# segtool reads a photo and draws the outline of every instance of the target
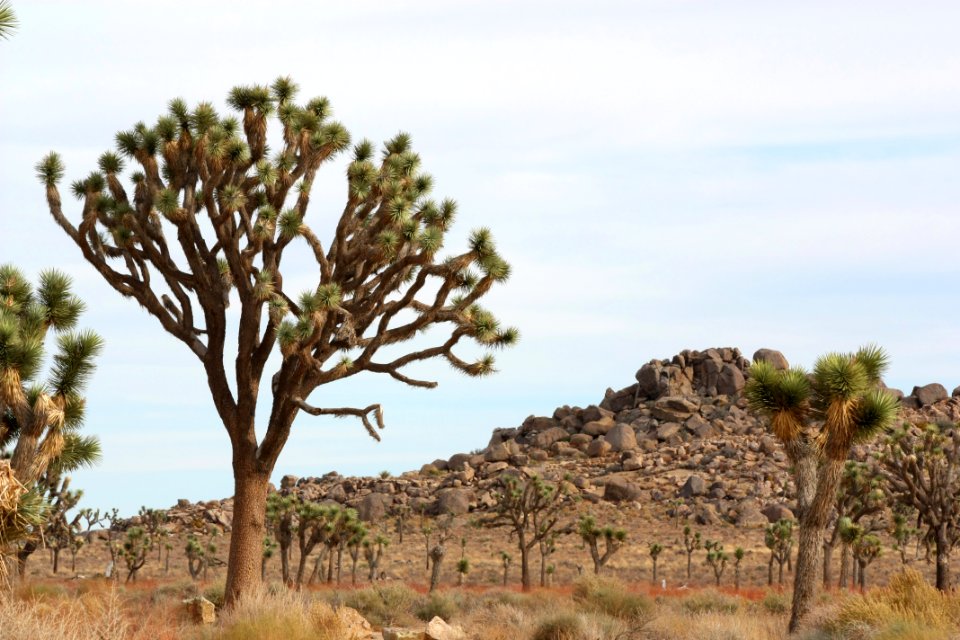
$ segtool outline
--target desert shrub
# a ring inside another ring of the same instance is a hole
[[[740,607],[740,600],[735,597],[729,596],[714,590],[704,590],[693,593],[681,600],[681,606],[684,611],[691,614],[718,613],[727,615],[736,613]]]
[[[667,611],[656,617],[644,628],[642,637],[646,640],[782,640],[786,637],[783,621],[768,616],[720,613],[715,612],[692,615],[688,613]]]
[[[615,580],[590,577],[579,581],[575,584],[573,594],[576,601],[586,608],[601,612],[620,619],[637,620],[647,620],[654,614],[655,606],[648,597],[628,591],[623,584]]]
[[[33,640],[51,638],[59,640],[85,640],[89,638],[97,638],[101,640],[126,640],[130,638],[128,625],[124,618],[120,596],[115,589],[103,593],[86,596],[82,600],[64,599],[55,602],[49,598],[25,599],[0,598],[0,636],[5,640]]]
[[[392,585],[371,587],[346,592],[342,597],[343,604],[357,610],[372,624],[378,626],[392,626],[413,621],[413,608],[419,599],[419,595],[415,591],[403,584],[390,584]]]
[[[790,602],[784,594],[770,591],[764,597],[761,601],[761,605],[765,611],[771,614],[778,615],[787,613],[790,609]]]
[[[435,592],[419,599],[414,608],[414,613],[417,618],[424,621],[429,621],[438,616],[448,622],[459,613],[459,607],[454,598],[446,594]]]
[[[553,616],[544,620],[537,624],[532,640],[587,640],[586,632],[584,626],[579,617],[575,615],[567,613]]]
[[[846,639],[875,638],[903,638],[931,640],[956,636],[960,622],[960,596],[950,593],[942,593],[926,582],[919,572],[909,569],[892,577],[887,587],[872,590],[867,595],[851,595],[841,601],[828,618],[820,622],[819,627],[836,637]]]
[[[36,583],[26,583],[17,587],[16,592],[16,596],[21,600],[31,602],[57,600],[65,599],[68,595],[68,590],[63,586],[58,584]]]

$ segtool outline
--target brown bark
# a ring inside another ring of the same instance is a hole
[[[841,553],[841,557],[840,574],[838,586],[844,589],[848,587],[849,569],[849,559],[850,553],[848,545],[843,545]]]
[[[824,544],[823,551],[823,588],[828,589],[831,587],[833,579],[832,568],[832,555],[836,545],[831,543],[828,539]]]
[[[225,604],[230,607],[244,594],[250,592],[260,579],[260,571],[259,562],[262,557],[262,548],[265,531],[265,514],[269,472],[264,472],[249,464],[238,464],[235,460],[234,468],[235,480],[233,528],[229,547],[225,593]]]
[[[938,530],[935,540],[936,554],[936,588],[941,591],[945,592],[949,590],[951,586],[951,577],[950,564],[951,546],[945,526],[941,526]]]
[[[810,507],[804,514],[800,523],[799,541],[794,581],[793,603],[789,628],[790,633],[797,633],[801,621],[811,610],[816,592],[816,586],[822,557],[824,534],[829,517],[834,504],[836,491],[843,471],[844,459],[827,459],[821,467],[815,497]]]

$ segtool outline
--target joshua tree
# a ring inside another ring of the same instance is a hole
[[[736,547],[734,551],[734,564],[735,588],[738,592],[740,588],[741,563],[745,555],[745,550],[741,547]]]
[[[263,546],[261,566],[261,581],[265,581],[268,562],[275,554],[278,546],[275,540],[269,536],[265,536],[263,542]]]
[[[924,540],[933,543],[936,555],[936,587],[944,591],[951,588],[950,559],[953,548],[960,539],[960,501],[956,500],[960,492],[960,431],[954,426],[929,424],[924,426],[904,425],[889,435],[879,461],[890,494],[897,502],[918,511],[918,525],[925,527]]]
[[[504,551],[500,551],[500,557],[503,570],[503,576],[502,583],[505,588],[508,583],[508,574],[510,566],[512,562],[512,558],[510,554]]]
[[[351,559],[351,584],[356,584],[356,575],[358,562],[364,543],[367,539],[368,535],[368,530],[365,524],[356,518],[351,524],[351,529],[348,537],[346,541],[346,546]]]
[[[424,541],[425,563],[425,568],[428,573],[430,570],[430,552],[432,548],[432,536],[434,532],[434,527],[432,522],[427,518],[425,510],[421,510],[419,531]]]
[[[383,534],[378,534],[372,541],[368,539],[364,540],[363,545],[363,551],[365,560],[369,569],[368,576],[369,581],[373,582],[377,576],[377,572],[385,549],[389,544],[389,540]]]
[[[131,297],[202,362],[214,405],[230,439],[235,483],[234,514],[225,596],[228,606],[258,583],[268,481],[297,414],[359,418],[370,435],[378,440],[383,418],[381,406],[326,408],[307,404],[315,388],[365,372],[388,375],[408,385],[432,389],[437,383],[407,375],[404,366],[439,357],[467,375],[482,376],[495,371],[490,354],[468,363],[453,352],[464,337],[491,349],[515,343],[518,331],[504,328],[478,302],[496,283],[509,279],[510,267],[496,252],[489,229],[474,231],[465,252],[437,259],[457,208],[454,202],[427,199],[434,180],[422,171],[409,135],[402,132],[387,142],[379,159],[374,145],[365,139],[354,146],[347,174],[346,203],[326,244],[306,220],[318,168],[349,148],[351,138],[342,124],[330,120],[330,103],[323,97],[296,104],[297,85],[283,77],[270,86],[235,87],[227,102],[241,117],[222,116],[206,101],[191,109],[177,98],[152,127],[139,123],[115,136],[119,154],[104,153],[95,172],[73,184],[73,192],[83,203],[78,226],[65,216],[58,184],[65,173],[60,157],[52,152],[37,165],[52,216],[103,278],[124,297]],[[316,263],[317,282],[298,297],[288,289],[282,259],[296,241]],[[258,439],[254,425],[260,389],[273,392],[269,418]],[[451,329],[435,346],[408,345],[437,324]],[[120,179],[125,159],[137,165],[130,192]],[[280,123],[276,144],[267,145],[270,115]],[[277,370],[261,385],[268,362],[278,362]],[[226,321],[229,305],[235,306],[236,323]]]
[[[0,39],[7,39],[15,30],[18,25],[18,22],[15,13],[7,0],[0,0]]]
[[[531,581],[529,567],[529,552],[542,540],[549,537],[554,531],[566,533],[567,529],[558,529],[559,520],[565,499],[575,491],[567,480],[562,480],[556,485],[550,484],[538,476],[534,476],[522,483],[515,476],[501,476],[501,490],[495,494],[496,506],[495,516],[488,522],[492,526],[506,526],[511,528],[511,533],[516,536],[521,562],[521,583],[524,591],[530,591]]]
[[[458,586],[463,586],[465,581],[466,577],[470,570],[470,564],[468,558],[459,558],[456,569],[458,574]]]
[[[692,554],[701,547],[701,535],[698,531],[694,533],[689,525],[685,525],[683,530],[684,540],[684,546],[687,557],[687,569],[686,573],[688,583],[691,579],[692,571]]]
[[[404,505],[399,505],[394,508],[394,515],[396,519],[396,532],[398,535],[398,541],[401,545],[403,542],[403,537],[405,529],[405,523],[406,519],[410,514],[411,509],[409,505],[403,504]]]
[[[296,585],[298,589],[302,587],[305,576],[305,568],[310,555],[318,544],[322,543],[326,544],[332,529],[331,522],[340,515],[338,509],[336,513],[332,509],[313,502],[303,502],[298,504],[296,510],[298,522],[297,532],[299,548],[299,561],[296,576]]]
[[[49,501],[50,506],[43,529],[44,543],[51,552],[52,570],[54,574],[58,574],[60,554],[64,550],[69,550],[73,548],[80,528],[81,513],[77,512],[68,519],[68,513],[74,509],[83,495],[82,491],[69,491],[70,477],[63,479],[59,484],[49,489],[48,494],[54,498]]]
[[[720,587],[720,582],[729,558],[728,554],[723,549],[722,544],[718,541],[712,541],[708,540],[703,544],[706,551],[706,563],[710,565],[714,573],[716,586]]]
[[[624,544],[627,533],[625,529],[610,526],[602,527],[598,526],[595,519],[592,515],[583,515],[578,524],[578,532],[584,543],[589,549],[593,561],[595,574],[599,575],[602,569],[610,559]],[[604,552],[600,554],[599,543],[602,539],[604,546]]]
[[[445,544],[452,534],[453,515],[449,515],[439,523],[437,534],[437,542],[430,550],[429,557],[431,565],[430,582],[429,590],[431,593],[438,587],[439,583],[441,566],[446,550]]]
[[[917,518],[910,518],[910,512],[917,513],[910,507],[904,507],[898,504],[893,510],[891,535],[894,540],[894,548],[898,553],[900,557],[902,566],[906,566],[911,561],[907,556],[907,551],[911,541],[918,533],[918,530],[909,523]]]
[[[168,521],[168,514],[166,510],[148,508],[142,505],[138,513],[141,524],[145,529],[152,544],[157,550],[157,562],[161,563],[163,543],[162,538],[167,534],[165,526]]]
[[[135,526],[128,529],[124,540],[121,547],[121,555],[126,564],[127,570],[126,582],[135,581],[137,573],[144,565],[151,547],[152,542],[144,527]]]
[[[811,608],[816,591],[818,566],[822,558],[824,531],[834,507],[837,489],[853,443],[868,441],[891,424],[899,409],[898,399],[881,388],[881,377],[888,364],[887,355],[877,346],[866,346],[853,354],[833,353],[818,358],[811,377],[802,369],[778,370],[767,362],[759,361],[752,365],[745,393],[752,409],[770,418],[771,429],[782,442],[793,466],[798,498],[799,535],[792,608],[789,631],[794,634]]]
[[[551,564],[546,567],[547,582],[547,586],[551,586],[553,583],[553,577],[556,572],[556,568],[555,564]]]
[[[282,582],[288,585],[292,584],[290,573],[290,555],[296,528],[295,518],[299,502],[296,494],[287,494],[273,493],[268,496],[265,516],[267,529],[272,532],[278,544],[280,553]]]
[[[845,517],[840,519],[838,523],[839,533],[839,538],[841,545],[841,562],[838,587],[847,589],[848,585],[850,551],[863,534],[863,528],[853,523],[850,519]]]
[[[866,591],[866,569],[873,561],[881,555],[882,549],[882,544],[880,538],[873,534],[866,534],[858,537],[853,546],[853,554],[857,564],[858,570],[858,582],[861,592]]]
[[[832,554],[840,538],[840,522],[845,518],[855,524],[868,517],[881,513],[885,508],[884,494],[881,488],[881,478],[870,470],[866,464],[847,460],[837,492],[835,505],[836,517],[832,529],[824,539],[823,552],[823,584],[825,589],[830,587],[833,581],[832,568]]]
[[[793,544],[793,533],[794,521],[784,518],[767,526],[765,533],[765,545],[772,551],[768,564],[768,585],[773,585],[773,563],[778,563],[778,584],[783,585],[783,566],[788,562]]]
[[[95,463],[101,454],[98,439],[78,433],[84,418],[85,401],[81,393],[94,369],[94,360],[103,347],[100,339],[94,332],[72,332],[83,309],[83,303],[71,293],[69,277],[53,270],[42,272],[37,290],[14,266],[0,266],[0,458],[9,472],[3,476],[11,486],[9,495],[17,498],[0,505],[0,565],[13,545],[23,544],[17,553],[29,556],[39,543],[33,536],[42,529],[48,511],[44,495],[58,487],[64,475],[77,468]],[[51,328],[57,335],[57,346],[50,369],[44,381],[42,367],[47,339]]]
[[[204,546],[195,534],[189,534],[185,548],[185,553],[187,558],[188,570],[193,580],[198,580],[203,572],[205,564],[205,550]]]
[[[561,532],[553,531],[550,534],[540,540],[538,544],[540,553],[540,587],[547,587],[547,578],[548,558],[557,551],[556,542]]]
[[[657,568],[658,558],[664,547],[658,543],[651,543],[649,546],[649,553],[652,563],[652,573],[651,584],[657,584]]]

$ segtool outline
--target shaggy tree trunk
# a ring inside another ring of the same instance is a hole
[[[60,549],[55,547],[52,551],[52,571],[55,576],[59,570],[59,565]]]
[[[824,589],[828,589],[831,587],[833,579],[832,574],[832,555],[836,545],[828,541],[826,541],[823,547],[823,585]]]
[[[652,582],[655,586],[657,582],[657,561],[655,558],[652,562]]]
[[[866,588],[866,573],[867,563],[861,560],[859,563],[859,585],[861,593],[864,593]]]
[[[936,557],[936,588],[944,592],[950,589],[951,584],[950,565],[951,546],[949,541],[946,524],[938,528],[935,539]]]
[[[819,573],[826,525],[833,506],[838,485],[843,472],[845,459],[829,459],[823,464],[814,500],[801,519],[794,583],[793,603],[789,628],[789,633],[797,633],[802,619],[810,612],[816,592],[817,578]]]
[[[546,587],[546,574],[547,556],[541,553],[540,578],[540,587]]]
[[[289,586],[290,582],[290,559],[289,555],[290,549],[289,545],[285,545],[281,550],[280,556],[282,579],[283,583]]]
[[[262,558],[262,551],[265,528],[266,502],[270,470],[258,469],[250,459],[255,457],[256,444],[253,444],[248,460],[237,451],[234,455],[234,471],[235,481],[233,525],[229,549],[225,593],[225,605],[232,606],[242,595],[252,592],[260,580],[260,571],[259,562]]]
[[[441,565],[445,552],[444,545],[438,544],[430,551],[430,558],[432,565],[430,580],[429,591],[431,593],[435,591],[439,584]]]
[[[849,566],[849,547],[843,544],[841,552],[840,574],[838,586],[844,589],[848,588]]]
[[[768,563],[768,586],[772,586],[774,582],[773,572],[774,560],[774,556],[772,550]]]

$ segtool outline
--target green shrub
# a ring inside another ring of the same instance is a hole
[[[540,622],[537,626],[533,636],[531,640],[587,640],[586,632],[581,621],[576,615],[570,614],[559,614]]]
[[[202,596],[214,604],[217,610],[219,610],[223,608],[225,600],[225,584],[219,584],[208,587],[204,592]]]
[[[456,601],[448,595],[436,592],[421,598],[417,603],[414,609],[414,613],[419,620],[430,621],[435,617],[439,617],[448,622],[459,613],[459,607]]]
[[[769,591],[761,601],[762,606],[768,613],[778,615],[787,613],[790,609],[789,601],[785,595],[777,592]]]
[[[623,584],[615,580],[592,577],[578,581],[574,587],[573,595],[576,600],[586,607],[617,618],[634,621],[650,619],[655,610],[655,604],[645,596],[628,591]]]
[[[693,614],[716,613],[729,614],[733,614],[737,612],[740,606],[740,602],[737,598],[729,596],[713,590],[704,590],[702,591],[693,593],[682,600],[681,605],[684,611]]]
[[[412,611],[419,598],[417,592],[402,584],[391,584],[393,585],[372,587],[350,591],[344,594],[342,600],[343,604],[357,610],[372,624],[378,626],[392,626],[413,621]]]

